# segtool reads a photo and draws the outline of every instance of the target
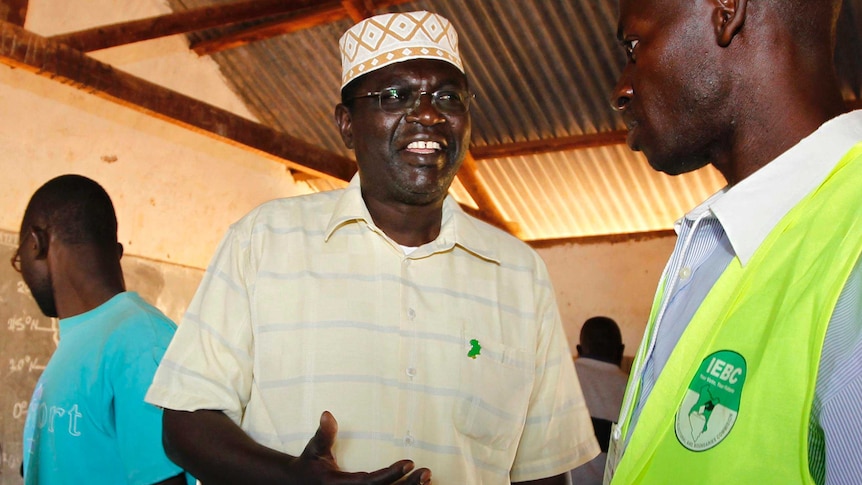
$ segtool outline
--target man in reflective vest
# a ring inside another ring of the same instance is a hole
[[[629,59],[613,92],[612,103],[627,123],[629,147],[643,152],[653,168],[671,174],[685,173],[712,163],[729,184],[677,222],[678,241],[662,277],[641,347],[637,353],[605,472],[606,483],[857,483],[862,474],[862,291],[862,110],[848,112],[832,62],[840,0],[702,0],[621,0],[618,35]]]

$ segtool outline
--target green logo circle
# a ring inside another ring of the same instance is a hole
[[[738,353],[730,350],[722,350],[712,354],[704,359],[689,385],[675,418],[675,430],[678,441],[686,448],[693,451],[704,451],[714,447],[729,434],[736,420],[739,410],[742,391],[747,373],[746,360]]]

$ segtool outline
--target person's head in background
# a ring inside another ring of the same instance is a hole
[[[342,58],[342,102],[336,106],[335,117],[343,141],[356,155],[363,197],[376,223],[394,213],[423,208],[438,211],[468,150],[471,124],[468,110],[472,98],[459,54],[457,35],[448,20],[430,12],[409,12],[376,16],[359,23],[345,33],[340,42]],[[432,230],[425,239],[431,240],[437,234]],[[376,33],[374,38],[364,38],[370,32]],[[428,241],[411,241],[420,244]]]
[[[19,247],[15,255],[16,265],[41,310],[46,316],[64,318],[82,313],[98,306],[125,289],[120,260],[124,249],[117,239],[117,218],[110,197],[97,182],[79,175],[62,175],[47,182],[33,194],[25,211],[19,234]]]
[[[671,174],[682,174],[712,163],[733,186],[788,149],[828,120],[846,111],[833,62],[836,26],[842,0],[731,0],[688,1],[621,0],[617,35],[625,50],[628,60],[612,93],[611,104],[623,117],[629,130],[627,142],[633,150],[642,151],[654,169]]]
[[[624,348],[619,327],[613,319],[602,316],[596,316],[586,320],[581,329],[579,338],[580,342],[576,347],[578,357],[588,358],[610,363],[621,366]]]

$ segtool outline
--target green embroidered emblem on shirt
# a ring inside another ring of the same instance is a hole
[[[468,351],[467,356],[474,359],[480,354],[481,350],[481,346],[476,338],[470,340],[471,349]]]

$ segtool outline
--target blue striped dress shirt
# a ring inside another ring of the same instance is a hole
[[[847,151],[862,140],[862,109],[832,119],[776,159],[732,188],[726,188],[709,198],[675,224],[678,240],[664,273],[666,308],[658,317],[654,349],[644,362],[640,393],[632,417],[632,429],[659,375],[683,332],[709,291],[732,259],[737,257],[744,266],[772,229],[789,210],[821,183]],[[857,485],[862,482],[862,263],[857,262],[833,312],[823,346],[809,428],[809,466],[816,483]]]

